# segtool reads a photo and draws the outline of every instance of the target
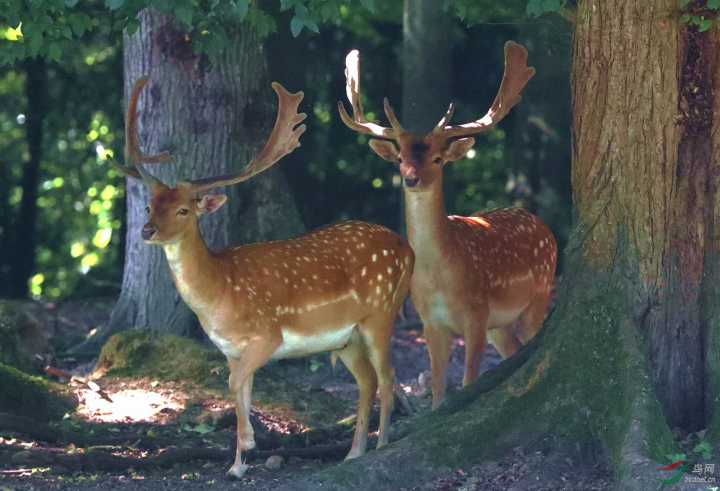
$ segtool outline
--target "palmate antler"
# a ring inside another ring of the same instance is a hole
[[[169,162],[174,159],[167,151],[157,155],[151,156],[143,155],[139,147],[137,131],[137,105],[140,93],[150,78],[146,75],[141,77],[136,81],[130,97],[125,125],[125,165],[119,164],[114,158],[110,157],[108,159],[111,165],[122,175],[126,175],[147,186],[151,186],[156,183],[160,183],[160,180],[148,173],[142,164],[146,163]]]
[[[264,148],[238,173],[187,181],[185,182],[199,192],[212,188],[234,184],[248,179],[268,168],[280,159],[300,146],[299,138],[306,129],[305,125],[296,126],[306,118],[306,113],[296,113],[304,95],[303,91],[293,95],[287,91],[279,83],[273,83],[272,87],[278,95],[279,100],[278,115],[272,132]],[[148,80],[147,75],[137,79],[130,98],[126,122],[126,133],[125,166],[110,158],[110,163],[120,172],[147,186],[161,183],[161,181],[147,172],[141,164],[173,161],[173,157],[166,152],[153,156],[146,156],[141,153],[138,143],[137,130],[137,103],[140,93]]]
[[[300,146],[299,138],[304,132],[306,128],[304,124],[294,128],[307,117],[305,113],[297,113],[298,107],[304,96],[302,91],[295,94],[290,93],[277,83],[273,82],[272,87],[278,95],[279,103],[277,118],[272,133],[262,151],[250,161],[240,173],[224,175],[212,178],[204,178],[188,181],[198,192],[208,189],[238,183],[248,179],[268,168],[280,159]]]
[[[512,41],[508,41],[505,45],[505,70],[499,91],[491,108],[484,117],[476,121],[461,125],[447,126],[454,110],[453,103],[431,134],[448,138],[468,135],[485,131],[491,128],[507,115],[510,109],[521,100],[520,93],[535,72],[534,68],[526,66],[528,53],[524,47]],[[366,120],[360,100],[359,65],[359,54],[358,50],[352,50],[346,58],[346,77],[347,95],[353,109],[353,120],[349,117],[341,101],[338,105],[341,118],[346,125],[356,131],[384,138],[397,140],[404,132],[386,98],[384,102],[384,110],[391,125],[391,129]]]

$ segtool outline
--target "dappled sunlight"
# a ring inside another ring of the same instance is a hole
[[[158,387],[156,391],[151,388],[122,388],[116,389],[105,389],[106,394],[111,398],[112,402],[107,401],[94,391],[81,389],[76,392],[79,401],[77,414],[87,421],[92,422],[112,423],[125,422],[148,422],[165,423],[176,419],[180,412],[184,410],[188,396],[184,392]]]

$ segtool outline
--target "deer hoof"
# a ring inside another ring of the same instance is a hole
[[[249,469],[249,465],[241,462],[240,463],[236,463],[230,468],[226,474],[229,478],[234,479],[241,479],[247,471]]]

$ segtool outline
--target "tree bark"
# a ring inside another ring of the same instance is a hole
[[[442,10],[442,3],[435,0],[405,0],[403,11],[403,52],[404,60],[401,122],[405,130],[420,135],[429,133],[445,113],[451,100],[452,76],[452,56],[453,52],[452,37],[448,35],[452,27],[450,15]],[[400,234],[407,236],[407,226],[405,220],[405,210],[404,191],[400,188]]]
[[[35,268],[35,229],[37,218],[38,183],[40,176],[40,168],[42,156],[43,126],[47,106],[46,79],[46,66],[43,58],[32,58],[23,61],[26,76],[25,91],[27,99],[25,130],[29,156],[23,167],[21,182],[22,196],[20,207],[14,227],[13,236],[14,246],[10,248],[10,253],[15,256],[11,263],[11,273],[7,278],[8,283],[5,287],[9,298],[26,298],[29,292],[28,282]]]
[[[195,56],[183,33],[165,16],[146,9],[140,14],[141,26],[133,36],[124,35],[125,55],[124,72],[126,101],[136,79],[145,74],[151,78],[139,101],[138,131],[143,152],[152,154],[167,150],[176,157],[176,163],[148,165],[150,171],[167,183],[180,178],[193,178],[239,171],[264,144],[273,126],[277,104],[271,94],[261,38],[254,28],[244,23],[222,54],[216,66],[211,66],[205,56]],[[128,179],[127,184],[127,230],[125,263],[121,295],[108,324],[78,350],[97,352],[110,335],[132,327],[184,334],[200,332],[196,318],[177,293],[161,248],[146,246],[139,233],[146,220],[145,208],[150,200],[150,189]],[[287,184],[276,166],[245,183],[224,189],[229,204],[200,222],[201,233],[212,250],[233,244],[292,237],[304,230]]]
[[[416,424],[417,430],[397,443],[293,484],[292,490],[405,488],[503,454],[515,446],[541,450],[578,448],[589,454],[600,448],[612,464],[621,490],[658,489],[657,478],[673,477],[657,470],[670,463],[670,455],[678,452],[669,427],[691,430],[710,427],[706,439],[718,445],[720,426],[717,416],[720,358],[720,304],[717,285],[720,269],[715,220],[720,212],[720,200],[716,192],[718,169],[714,156],[720,148],[717,102],[713,96],[719,73],[717,28],[700,33],[697,27],[682,22],[675,0],[578,2],[573,43],[573,158],[574,228],[566,253],[566,273],[557,305],[539,334],[514,356],[482,376]],[[697,485],[680,480],[673,489],[699,489]],[[698,455],[687,455],[690,462],[700,460]]]

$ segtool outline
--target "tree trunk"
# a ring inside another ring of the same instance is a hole
[[[205,56],[195,56],[182,31],[177,29],[167,16],[147,10],[141,13],[141,26],[133,36],[124,35],[125,53],[124,75],[126,101],[136,79],[145,74],[151,78],[139,101],[138,128],[142,150],[151,155],[168,149],[176,158],[176,163],[148,165],[151,173],[170,183],[177,178],[194,178],[239,171],[264,144],[273,126],[277,104],[271,93],[261,39],[254,28],[244,23],[235,39],[231,40],[216,66],[211,66]],[[150,200],[150,189],[128,179],[127,184],[127,228],[125,264],[121,295],[108,324],[78,350],[97,351],[110,335],[131,327],[183,334],[199,332],[197,320],[176,291],[162,249],[146,245],[140,238],[140,230],[146,221],[145,208]],[[303,232],[303,227],[288,188],[277,165],[245,183],[225,188],[229,204],[200,222],[201,233],[212,250],[232,244],[291,237]]]
[[[35,268],[35,227],[37,220],[37,211],[38,185],[42,155],[43,126],[46,110],[46,65],[42,58],[26,59],[23,63],[26,76],[25,90],[27,101],[25,130],[29,156],[23,167],[21,186],[23,191],[20,207],[14,227],[13,236],[14,246],[10,248],[11,254],[15,256],[11,263],[11,274],[7,276],[8,285],[5,285],[9,298],[26,298],[28,294],[28,282]]]
[[[673,477],[658,469],[670,463],[670,454],[678,452],[669,427],[691,430],[710,427],[705,437],[717,446],[719,429],[717,414],[720,359],[719,292],[720,267],[714,219],[720,212],[716,190],[718,166],[714,158],[720,148],[716,102],[713,96],[719,76],[717,28],[703,32],[681,21],[675,0],[608,0],[604,2],[579,2],[573,44],[573,186],[576,222],[566,253],[566,273],[557,305],[540,333],[513,357],[475,381],[415,425],[417,430],[395,444],[291,485],[293,489],[398,489],[477,464],[480,459],[496,457],[516,446],[539,450],[579,448],[587,455],[600,448],[612,464],[622,490],[658,489],[656,478]],[[672,489],[708,489],[681,479]],[[690,454],[686,460],[697,462],[701,457]]]
[[[452,76],[452,38],[449,34],[452,28],[450,15],[442,10],[442,3],[435,0],[405,0],[403,11],[403,52],[404,60],[401,122],[405,130],[420,135],[429,133],[445,113],[451,100]],[[400,231],[403,236],[407,236],[407,226],[405,220],[405,210],[404,191],[400,187]]]

